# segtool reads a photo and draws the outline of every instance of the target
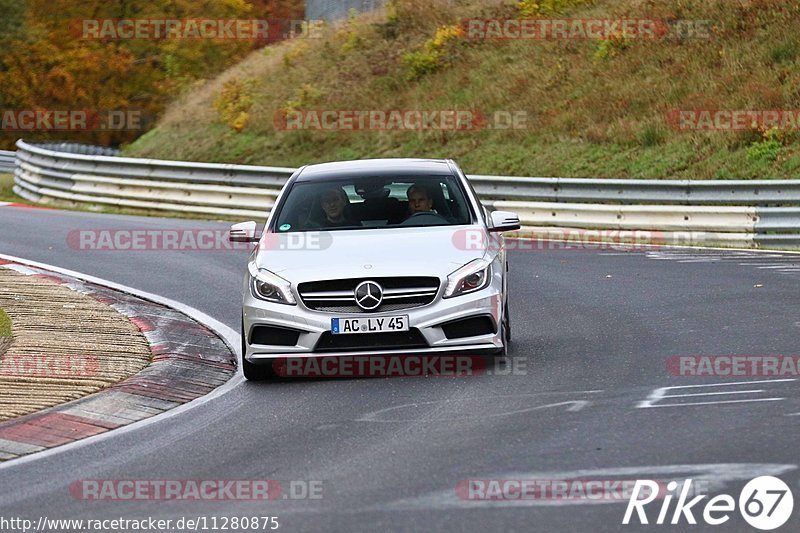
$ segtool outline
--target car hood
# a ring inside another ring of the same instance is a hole
[[[442,279],[471,260],[487,256],[486,247],[476,243],[486,243],[489,237],[484,229],[479,226],[459,226],[451,227],[389,228],[362,230],[342,230],[325,232],[305,233],[264,234],[256,258],[256,266],[269,270],[294,283],[319,280],[358,277],[412,276],[436,276]],[[466,234],[474,237],[467,241]],[[481,239],[474,238],[477,233]]]

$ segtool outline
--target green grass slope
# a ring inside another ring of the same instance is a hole
[[[800,172],[800,137],[796,129],[768,130],[755,124],[739,131],[684,131],[671,126],[668,114],[675,109],[768,110],[800,108],[800,0],[525,0],[519,4],[462,0],[397,0],[383,13],[360,17],[323,30],[321,38],[301,38],[255,52],[217,78],[175,101],[156,127],[125,149],[130,156],[221,162],[297,166],[312,162],[370,157],[453,157],[470,173],[579,177],[728,179],[741,178],[795,178]],[[468,17],[497,18],[647,18],[665,20],[703,20],[710,31],[705,38],[505,40],[466,39],[456,28]],[[515,130],[483,129],[464,131],[285,131],[276,127],[275,117],[288,110],[408,110],[475,109],[491,117],[496,112],[527,112],[526,128]]]

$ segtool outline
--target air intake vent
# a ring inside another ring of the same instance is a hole
[[[446,338],[450,339],[454,339],[479,336],[489,334],[495,334],[497,331],[493,320],[491,316],[486,315],[484,316],[471,317],[454,321],[441,325]]]
[[[272,326],[257,325],[252,329],[250,337],[250,344],[287,346],[294,346],[297,344],[301,331],[292,329]]]

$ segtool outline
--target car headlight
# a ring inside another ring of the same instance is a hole
[[[480,290],[486,287],[489,283],[491,276],[491,263],[483,259],[476,259],[467,264],[450,274],[447,280],[447,285],[443,297],[447,298],[466,294]]]
[[[254,296],[260,299],[276,303],[292,305],[296,305],[296,301],[291,291],[291,283],[277,275],[267,270],[258,268],[254,262],[248,263],[248,270],[251,277],[251,287]]]

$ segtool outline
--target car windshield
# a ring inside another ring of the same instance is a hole
[[[470,209],[458,180],[453,176],[423,176],[401,177],[361,177],[345,179],[297,182],[292,185],[277,214],[273,228],[278,233],[332,229],[363,229],[385,227],[439,226],[470,224],[471,220]]]

